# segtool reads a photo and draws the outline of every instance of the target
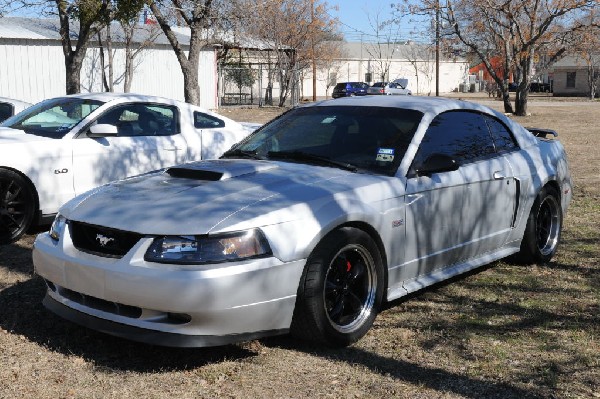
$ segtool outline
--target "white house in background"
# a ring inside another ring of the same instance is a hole
[[[341,48],[342,58],[331,61],[329,68],[317,72],[317,97],[321,97],[331,94],[332,87],[336,82],[356,81],[365,82],[370,84],[380,81],[389,81],[399,78],[406,78],[410,81],[408,87],[415,95],[426,95],[435,94],[435,55],[430,46],[411,42],[407,43],[385,43],[337,42]],[[464,82],[468,75],[468,62],[461,58],[453,58],[441,57],[439,69],[440,73],[439,86],[441,94],[457,90],[460,83]],[[301,96],[305,98],[312,96],[312,74],[308,73],[303,76]]]
[[[14,98],[33,103],[48,98],[65,95],[65,67],[59,32],[59,23],[57,19],[5,18],[0,18],[0,89],[0,96]],[[175,55],[165,36],[161,33],[152,45],[140,54],[131,87],[131,92],[165,97],[180,100],[184,99],[183,84],[183,75]],[[201,106],[211,109],[217,108],[217,81],[216,48],[211,46],[201,50],[199,73]],[[93,41],[87,52],[81,74],[81,92],[96,92],[103,91],[98,42]],[[119,42],[117,32],[121,30],[114,24],[113,47],[115,51],[115,76],[121,75],[124,70],[124,46]],[[189,43],[189,36],[184,31],[176,33],[181,43]],[[115,85],[115,91],[119,92],[123,91],[123,82]]]

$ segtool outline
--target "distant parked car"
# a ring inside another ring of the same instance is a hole
[[[367,94],[368,84],[363,82],[344,82],[336,84],[333,90],[332,95],[333,98],[347,97],[356,96],[363,96]]]
[[[29,103],[9,98],[0,97],[0,122],[1,122],[32,105]]]
[[[387,84],[384,89],[386,95],[412,95],[411,90],[407,89],[408,83],[408,79],[401,78],[403,79],[397,79]]]
[[[376,82],[367,89],[367,94],[372,95],[381,95],[385,94],[385,88],[388,83],[389,82]]]
[[[196,106],[164,98],[127,94],[98,93],[67,96],[43,101],[8,119],[0,124],[0,220],[0,244],[15,241],[32,225],[51,219],[61,205],[74,196],[111,181],[191,161],[216,158],[255,129],[258,125],[246,126]]]
[[[531,83],[530,84],[530,92],[536,92],[547,93],[551,92],[551,86],[549,83],[537,82],[533,82]]]

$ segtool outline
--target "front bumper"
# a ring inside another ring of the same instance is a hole
[[[47,308],[64,318],[102,332],[142,342],[168,346],[207,346],[218,345],[286,332],[290,327],[297,291],[305,260],[284,263],[275,258],[254,259],[250,261],[220,264],[213,268],[191,270],[169,265],[148,263],[142,258],[152,239],[143,239],[121,259],[106,258],[82,252],[73,247],[67,232],[57,244],[46,232],[37,237],[34,245],[33,258],[36,273],[45,279],[48,287],[44,303]]]

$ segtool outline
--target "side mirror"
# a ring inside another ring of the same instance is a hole
[[[415,169],[417,176],[429,176],[435,173],[454,171],[458,169],[459,165],[454,158],[447,155],[437,153],[439,154],[433,154],[426,159],[422,164]]]
[[[110,137],[118,135],[118,130],[116,126],[109,124],[96,124],[91,126],[87,135],[88,137],[93,138]]]

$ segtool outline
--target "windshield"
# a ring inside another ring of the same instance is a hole
[[[61,138],[71,130],[78,123],[103,104],[103,102],[94,100],[74,98],[56,98],[41,102],[10,118],[3,122],[0,126],[5,127],[22,130],[27,133],[52,138]]]
[[[241,142],[230,152],[231,156],[252,154],[253,157],[264,159],[270,158],[284,161],[314,163],[319,160],[319,164],[335,167],[340,164],[346,169],[389,175],[394,175],[409,145],[422,117],[422,112],[397,108],[354,106],[314,106],[294,109],[271,122]]]

